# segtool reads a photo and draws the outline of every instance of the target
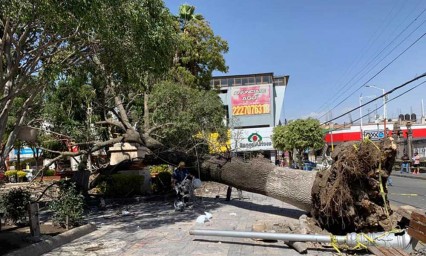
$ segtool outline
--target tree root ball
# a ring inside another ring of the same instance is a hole
[[[396,154],[396,145],[392,138],[387,138],[379,143],[375,143],[368,139],[358,142],[354,142],[342,144],[332,155],[335,161],[331,168],[325,171],[318,172],[312,190],[312,206],[311,213],[320,226],[335,234],[344,234],[348,232],[365,232],[388,231],[392,229],[396,224],[392,217],[392,213],[387,196],[387,191],[386,184],[394,163]]]

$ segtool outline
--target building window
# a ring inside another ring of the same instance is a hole
[[[214,79],[214,86],[217,87],[215,86],[220,86],[220,80],[216,79],[215,81]]]
[[[235,78],[234,85],[241,85],[241,78]]]
[[[227,86],[227,79],[221,79],[221,83],[220,81],[221,85],[222,86]]]
[[[227,81],[229,87],[233,86],[234,82],[234,79],[232,78],[228,78]]]
[[[256,78],[256,84],[261,84],[262,80],[261,82],[261,78],[262,77],[258,76]]]
[[[262,79],[262,83],[271,83],[271,79],[270,76],[263,76]]]
[[[252,85],[255,84],[255,78],[253,77],[249,77],[248,80],[248,84]]]
[[[282,78],[278,78],[280,79],[274,79],[274,84],[277,85],[284,85],[284,82]]]

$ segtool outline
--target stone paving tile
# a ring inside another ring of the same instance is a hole
[[[203,198],[204,207],[186,209],[183,213],[173,211],[171,202],[143,202],[126,207],[130,215],[123,215],[121,208],[105,211],[101,216],[100,214],[91,216],[91,221],[95,222],[100,228],[92,233],[78,239],[45,255],[53,256],[84,255],[126,255],[130,256],[147,255],[162,255],[166,256],[177,255],[210,255],[214,256],[239,255],[300,255],[282,242],[270,243],[248,239],[220,237],[194,236],[189,235],[189,229],[205,229],[251,231],[252,225],[259,221],[264,221],[280,223],[295,221],[303,212],[285,203],[265,196],[243,192],[243,200],[234,199],[228,202],[223,199],[227,190],[222,190],[223,195],[218,199],[213,196]],[[203,224],[195,223],[195,219],[206,211],[210,212],[214,216],[211,220]],[[309,251],[309,255],[333,255],[333,251]],[[237,198],[237,194],[233,191],[233,198]]]

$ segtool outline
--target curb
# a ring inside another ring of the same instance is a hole
[[[5,256],[25,256],[29,255],[36,256],[52,251],[54,249],[72,241],[78,238],[96,230],[96,226],[93,224],[88,224],[81,226],[62,233],[49,239],[45,240],[17,250],[13,251]]]
[[[417,176],[410,174],[406,174],[392,173],[391,176],[401,177],[413,179],[417,179],[426,180],[426,176]]]

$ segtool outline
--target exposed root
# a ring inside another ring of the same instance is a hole
[[[330,169],[318,173],[312,191],[312,195],[313,205],[311,213],[320,226],[335,234],[343,234],[348,232],[359,231],[370,232],[387,230],[391,230],[395,224],[391,219],[392,211],[389,206],[386,184],[394,163],[396,152],[396,146],[390,137],[384,141],[378,144],[368,140],[356,143],[349,143],[341,145],[334,155],[335,162]]]

